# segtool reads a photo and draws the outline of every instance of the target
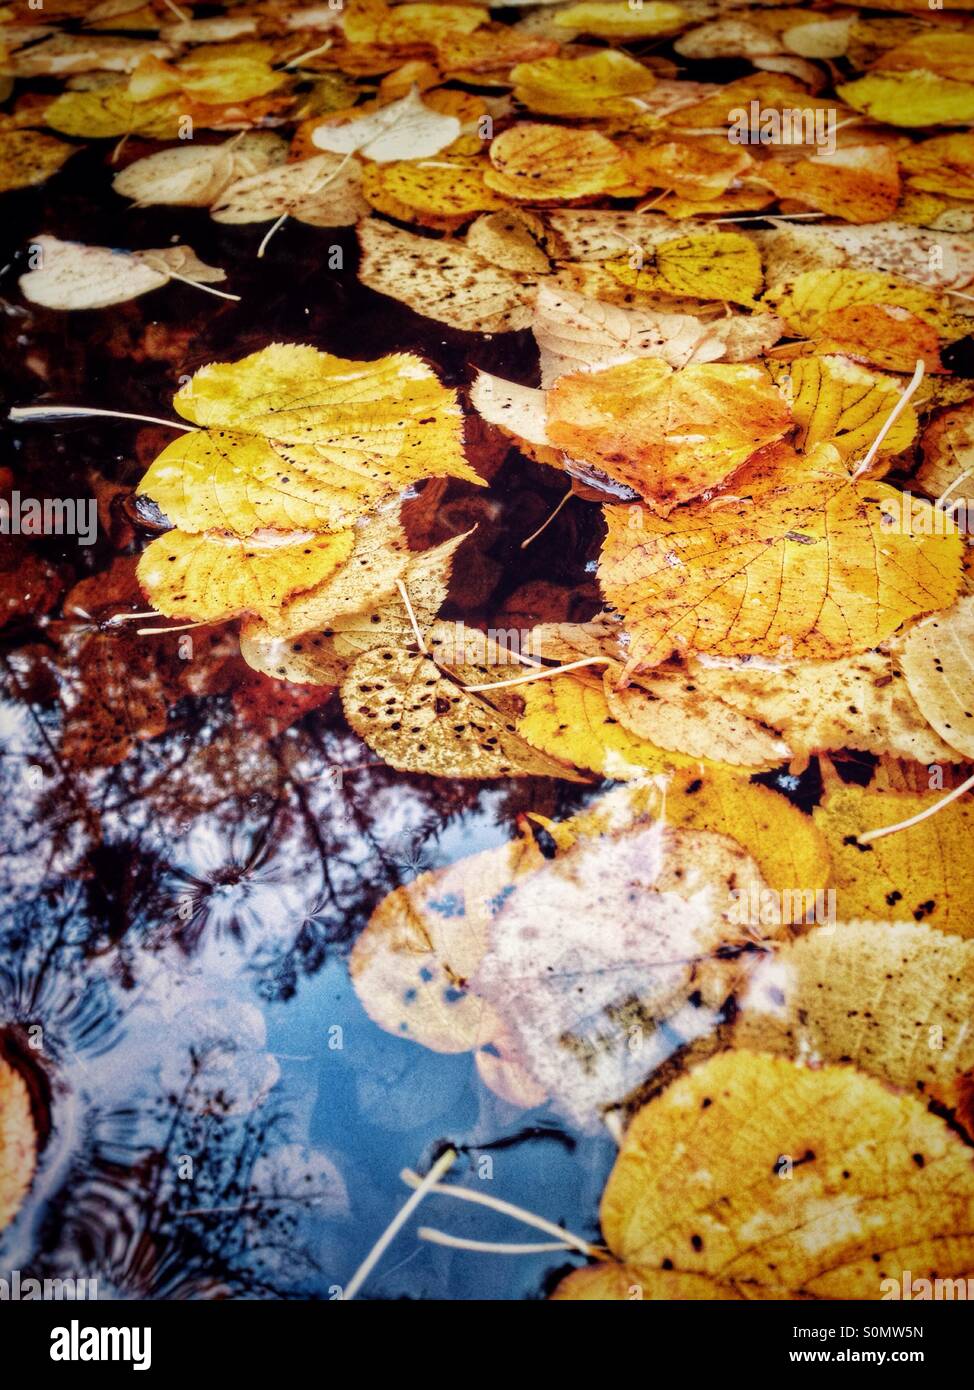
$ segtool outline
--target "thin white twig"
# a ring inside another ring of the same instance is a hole
[[[428,1193],[436,1188],[440,1178],[444,1175],[456,1160],[457,1152],[448,1148],[441,1156],[422,1180],[417,1178],[417,1185],[415,1190],[377,1240],[344,1289],[342,1297],[344,1302],[353,1299],[399,1231]]]
[[[919,386],[924,374],[925,368],[923,361],[918,359],[910,382],[902,393],[863,459],[851,477],[855,480],[870,468],[882,443],[905,408],[908,402]]]
[[[204,622],[193,622],[173,626],[153,628],[141,628],[136,630],[136,635],[140,636],[147,635],[153,635],[178,632],[207,626],[208,624]]]
[[[302,53],[284,65],[284,71],[300,66],[302,62],[328,51],[333,45],[334,40],[330,38],[314,49]]]
[[[427,655],[428,650],[414,613],[405,585],[401,579],[397,579],[396,584],[404,603],[415,638],[422,654]]]
[[[859,844],[866,844],[901,830],[908,829],[934,815],[974,786],[974,774],[932,806],[901,822],[861,834],[857,838]]]
[[[515,686],[536,680],[555,676],[588,666],[599,664],[611,664],[611,657],[589,657],[560,666],[543,668],[528,674],[496,682],[465,686],[464,689],[470,692],[477,692],[499,688]]]
[[[257,252],[257,258],[263,258],[268,245],[275,234],[291,215],[294,209],[300,202],[316,193],[320,192],[332,182],[342,171],[355,151],[349,151],[340,162],[338,166],[319,183],[317,174],[306,189],[292,200],[287,209],[273,224],[262,240]]]
[[[511,1217],[554,1237],[580,1252],[593,1257],[599,1257],[604,1254],[589,1242],[552,1222],[525,1209],[498,1198],[467,1188],[436,1183],[427,1190],[442,1195],[477,1204]],[[400,1174],[402,1180],[409,1186],[418,1189],[421,1181],[417,1174],[407,1169]]]
[[[953,480],[940,497],[936,499],[934,506],[938,509],[943,510],[945,501],[954,490],[964,481],[974,473],[974,465],[963,471],[958,477]]]
[[[564,1241],[534,1243],[502,1243],[483,1241],[455,1236],[426,1226],[418,1228],[417,1234],[419,1238],[441,1246],[464,1250],[505,1255],[523,1255],[565,1251],[574,1249]]]
[[[161,425],[187,432],[195,432],[199,427],[178,421],[105,409],[76,406],[40,406],[38,407],[15,407],[10,410],[8,418],[12,421],[51,420],[59,418],[81,418],[91,416],[111,417]]]
[[[551,513],[538,529],[522,542],[520,546],[522,550],[526,548],[536,539],[537,539],[557,516],[573,494],[573,488],[570,487],[566,493]]]
[[[182,11],[172,0],[163,0],[166,6],[181,22],[186,23],[191,22],[191,16]]]
[[[112,616],[108,621],[111,624],[117,624],[149,618],[156,618],[164,616],[155,610],[148,610],[143,612],[127,613],[120,613]]]

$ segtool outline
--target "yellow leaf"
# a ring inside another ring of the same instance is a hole
[[[652,188],[661,188],[688,199],[703,202],[719,197],[751,167],[753,160],[746,151],[728,144],[723,138],[718,136],[712,140],[705,138],[646,143],[625,138],[621,142],[628,159],[631,186],[634,193],[641,194]],[[697,216],[698,208],[689,215]]]
[[[444,160],[422,161],[407,160],[383,165],[375,164],[366,167],[363,174],[363,193],[367,201],[378,210],[405,220],[436,226],[459,226],[479,212],[505,207],[504,200],[485,184],[484,173],[488,167],[484,161],[468,162]]]
[[[178,98],[168,95],[152,101],[136,102],[127,95],[124,82],[90,91],[71,91],[62,93],[44,111],[44,122],[51,128],[68,136],[99,138],[139,135],[154,139],[173,139],[178,137],[183,113]]]
[[[509,74],[514,87],[514,97],[531,111],[545,115],[564,116],[582,119],[632,115],[639,107],[630,99],[649,91],[655,84],[656,78],[650,70],[625,53],[610,48],[578,58],[553,57],[516,65]]]
[[[420,478],[439,474],[482,482],[466,461],[462,449],[460,412],[455,392],[444,388],[429,367],[414,355],[398,352],[371,362],[352,362],[305,345],[276,343],[233,363],[212,363],[196,372],[173,398],[179,415],[211,431],[228,430],[269,440],[285,458],[315,472],[320,481],[350,489],[380,488],[391,493]]]
[[[900,823],[943,800],[943,792],[915,793],[879,791],[835,782],[814,812],[815,822],[826,838],[831,858],[840,920],[921,921],[964,937],[974,936],[974,883],[968,869],[970,840],[974,829],[974,808],[969,799],[959,798],[918,824],[862,845],[857,840],[864,832]]]
[[[677,33],[687,21],[688,15],[679,4],[664,3],[660,0],[647,0],[638,8],[631,7],[626,0],[605,0],[601,3],[582,2],[558,9],[554,17],[555,27],[574,34],[581,33],[601,38],[626,40]]]
[[[791,755],[788,746],[760,724],[712,695],[706,695],[695,680],[683,672],[677,675],[665,674],[657,678],[641,677],[638,683],[618,691],[615,686],[617,671],[609,671],[603,680],[608,710],[626,730],[660,748],[703,760],[759,769],[787,761]]]
[[[966,329],[940,294],[896,277],[867,270],[836,269],[825,271],[810,271],[800,274],[787,286],[773,287],[765,295],[790,326],[804,335],[813,336],[829,323],[826,317],[836,311],[860,306],[885,307],[908,312],[934,328],[944,338],[960,337]]]
[[[278,90],[290,84],[292,79],[288,72],[272,68],[273,48],[264,44],[243,42],[198,47],[174,64],[167,64],[152,56],[143,59],[129,78],[128,95],[134,102],[144,102],[183,93],[193,101],[207,105],[228,105],[246,102]]]
[[[633,261],[632,257],[606,263],[606,268],[618,282],[649,294],[660,292],[735,303],[753,307],[762,284],[762,270],[760,254],[753,242],[738,232],[706,231],[671,237]]]
[[[901,169],[909,176],[909,183],[915,188],[956,198],[974,198],[974,134],[967,131],[938,136],[918,142],[901,151],[898,156]]]
[[[248,614],[272,620],[288,597],[322,583],[345,563],[352,549],[354,534],[351,530],[320,536],[308,533],[268,532],[245,539],[217,533],[193,535],[176,530],[154,540],[143,553],[137,571],[140,584],[155,607],[163,615],[198,622],[217,622]]]
[[[401,771],[419,772],[444,777],[501,778],[523,776],[559,777],[580,781],[570,768],[538,751],[519,735],[513,722],[439,668],[430,658],[395,646],[367,651],[353,662],[340,689],[348,724],[390,765]]]
[[[671,1286],[660,1284],[660,1270],[672,1270],[683,1296],[708,1299],[725,1292],[748,1298],[876,1299],[886,1278],[899,1282],[905,1271],[928,1270],[944,1277],[965,1276],[974,1268],[974,1239],[967,1234],[974,1219],[974,1171],[967,1146],[919,1097],[894,1093],[880,1082],[844,1066],[803,1067],[783,1058],[740,1051],[715,1056],[678,1080],[640,1110],[628,1128],[602,1198],[600,1213],[603,1235],[626,1277],[625,1284],[597,1275],[600,1296],[666,1296]],[[592,1297],[587,1271],[570,1275],[557,1288],[555,1298]],[[787,1182],[782,1180],[781,1155],[794,1159]]]
[[[754,364],[691,364],[676,372],[658,358],[646,357],[602,370],[561,377],[547,396],[547,437],[572,457],[591,464],[638,492],[655,512],[667,516],[674,507],[714,488],[737,470],[756,451],[783,436],[792,427],[791,415],[780,392],[773,386],[764,369]]]
[[[622,613],[632,643],[628,672],[654,667],[676,651],[779,656],[783,649],[798,659],[829,659],[868,650],[892,634],[903,622],[950,604],[959,590],[962,542],[956,531],[920,536],[890,530],[882,518],[898,506],[900,493],[879,482],[852,482],[828,448],[798,467],[780,446],[759,457],[748,474],[734,481],[735,496],[686,504],[664,521],[640,504],[605,507],[608,529],[599,564],[599,581],[608,602]]]
[[[945,742],[969,758],[974,756],[974,597],[963,597],[952,607],[913,627],[903,639],[898,654],[898,660],[911,692],[921,711]]]
[[[974,121],[974,83],[951,80],[925,69],[879,75],[868,75],[850,83],[839,84],[835,91],[842,101],[872,118],[895,126],[914,127],[937,125],[967,125]]]
[[[78,148],[37,131],[27,130],[0,130],[0,192],[32,186],[43,183],[61,168],[67,159],[77,152]]]
[[[493,139],[490,148],[491,169],[484,174],[488,185],[503,196],[530,202],[564,201],[607,192],[627,182],[627,170],[622,150],[605,136],[591,129],[522,122]]]
[[[537,680],[518,688],[524,703],[524,712],[517,722],[517,733],[534,747],[582,768],[619,781],[624,781],[676,767],[695,766],[697,761],[676,753],[666,752],[627,728],[611,713],[601,681],[593,682],[580,680],[569,675]]]
[[[871,72],[882,72],[926,70],[942,78],[967,83],[974,82],[974,34],[952,31],[938,32],[934,31],[918,34],[884,53],[872,65]]]
[[[21,1205],[33,1179],[36,1166],[37,1148],[37,1137],[32,1116],[30,1095],[21,1074],[0,1056],[0,1231],[10,1224]]]
[[[798,357],[788,368],[787,376],[776,378],[789,400],[794,418],[801,428],[796,441],[802,450],[808,451],[820,444],[832,444],[847,462],[860,459],[868,450],[901,398],[902,388],[897,380],[879,375],[840,356]],[[880,446],[879,455],[900,453],[912,443],[917,430],[917,416],[908,404],[897,418]]]
[[[897,155],[890,149],[869,144],[841,149],[793,162],[772,159],[761,164],[754,176],[768,184],[779,198],[795,199],[808,206],[857,224],[882,221],[895,215],[901,189]]]
[[[778,793],[731,769],[701,768],[672,775],[665,783],[654,777],[612,791],[568,821],[544,824],[559,847],[570,845],[578,836],[610,834],[648,817],[675,826],[715,832],[735,838],[756,863],[764,881],[780,893],[799,885],[814,893],[825,887],[829,879],[829,859],[824,837],[811,818]]]
[[[773,666],[746,665],[709,667],[695,661],[691,676],[699,690],[780,731],[796,754],[805,755],[824,750],[858,749],[879,754],[891,753],[926,764],[943,761],[958,761],[960,756],[935,735],[887,653],[874,651],[833,661],[809,661]]]
[[[948,1106],[956,1105],[962,1090],[957,1080],[974,1068],[974,1041],[969,1024],[974,1011],[974,943],[921,924],[876,921],[817,928],[795,942],[771,945],[769,956],[758,965],[739,1004],[732,1036],[733,1046],[798,1058],[810,1055],[827,1062],[849,1062],[879,1079],[908,1090],[921,1090]]]

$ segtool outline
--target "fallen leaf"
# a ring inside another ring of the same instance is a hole
[[[659,0],[646,0],[637,10],[622,0],[603,0],[599,3],[583,0],[557,11],[554,21],[556,28],[565,30],[573,34],[581,33],[597,37],[623,40],[660,36],[679,32],[686,20],[686,11],[678,4],[664,3]]]
[[[401,771],[421,772],[437,776],[491,778],[526,776],[557,777],[579,780],[569,767],[537,750],[518,734],[514,723],[439,668],[429,657],[396,647],[366,651],[352,663],[340,690],[348,723],[385,762]]]
[[[220,223],[241,224],[270,221],[285,215],[317,227],[338,227],[354,225],[369,209],[361,191],[361,171],[355,163],[345,161],[334,155],[322,155],[292,163],[281,164],[233,182],[223,188],[211,209],[213,220]]]
[[[243,538],[217,533],[189,534],[176,530],[154,539],[143,553],[138,566],[138,578],[150,602],[164,616],[202,623],[220,622],[249,613],[271,621],[288,597],[321,584],[345,563],[352,551],[353,531],[323,534],[266,531]]]
[[[974,943],[921,924],[876,921],[817,928],[798,940],[773,945],[767,958],[759,962],[738,1005],[732,1037],[733,1046],[815,1062],[847,1062],[893,1086],[925,1092],[945,1105],[955,1106],[960,1098],[959,1077],[974,1069],[974,1036],[969,1037],[974,990]]]
[[[751,364],[691,364],[675,372],[658,358],[640,358],[619,366],[560,378],[547,395],[547,432],[550,440],[574,457],[591,464],[638,492],[652,509],[665,517],[678,505],[713,489],[736,471],[753,453],[783,436],[792,426],[790,411],[762,367]]]
[[[19,288],[26,299],[49,309],[68,310],[98,309],[127,301],[166,285],[173,276],[204,284],[225,281],[225,272],[198,260],[191,248],[179,245],[153,250],[129,252],[62,241],[52,236],[40,235],[31,239],[32,256],[38,260],[38,266],[19,278]]]
[[[694,662],[690,671],[697,688],[780,732],[797,755],[854,748],[878,754],[889,752],[925,764],[960,758],[934,732],[888,653],[874,651],[835,660],[771,663],[757,661],[731,665]]]
[[[0,193],[45,183],[79,148],[36,131],[28,130],[0,130]]]
[[[21,1206],[33,1180],[36,1167],[38,1139],[32,1115],[30,1096],[23,1078],[7,1061],[0,1057],[0,1231],[11,1223]]]
[[[363,253],[358,276],[366,286],[408,305],[418,313],[466,331],[505,332],[529,327],[532,316],[533,283],[492,266],[462,245],[420,237],[373,218],[359,223],[358,236]]]
[[[879,791],[839,782],[829,787],[813,818],[825,837],[831,859],[839,920],[921,921],[960,936],[974,936],[974,886],[966,869],[966,848],[974,826],[974,809],[967,799],[955,800],[919,824],[862,845],[857,838],[865,832],[899,823],[930,808],[944,798],[942,792],[912,793]]]
[[[312,134],[312,141],[319,149],[345,155],[357,152],[379,164],[404,159],[430,158],[446,148],[461,134],[461,122],[454,116],[440,114],[425,104],[417,89],[413,88],[408,95],[367,115],[353,119],[342,125],[328,124],[319,125]]]
[[[505,1021],[513,1044],[513,1055],[550,1096],[555,1107],[583,1131],[595,1132],[605,1111],[650,1075],[680,1044],[709,1031],[741,973],[742,932],[727,921],[735,890],[760,891],[762,881],[750,856],[727,836],[649,823],[604,839],[582,839],[522,880],[488,924],[488,944],[472,986]]]
[[[681,1297],[707,1299],[724,1294],[752,1299],[775,1298],[875,1299],[883,1281],[919,1267],[938,1276],[966,1275],[974,1264],[974,1242],[955,1232],[968,1230],[974,1204],[974,1174],[967,1145],[915,1096],[894,1093],[878,1081],[845,1066],[802,1067],[786,1059],[739,1051],[715,1056],[676,1081],[637,1113],[627,1131],[601,1201],[601,1231],[621,1268],[626,1286],[597,1267],[595,1291],[588,1270],[571,1274],[557,1287],[554,1298],[594,1297],[671,1297],[674,1277]],[[781,1181],[782,1156],[790,1160],[790,1181]]]
[[[631,310],[576,294],[564,287],[539,284],[532,330],[539,346],[543,387],[551,387],[559,377],[574,372],[612,367],[641,358],[658,358],[675,368],[712,360],[743,361],[758,357],[780,338],[783,325],[773,314],[758,314],[705,320],[684,314],[673,314],[637,309]]]
[[[852,82],[837,84],[835,93],[845,103],[875,120],[902,127],[918,127],[936,125],[967,125],[974,121],[974,83],[954,81],[926,69],[864,76]]]
[[[936,535],[899,534],[883,524],[883,516],[898,505],[899,492],[879,482],[852,482],[827,445],[799,465],[780,445],[758,458],[751,473],[735,480],[736,497],[688,503],[664,521],[643,505],[605,507],[608,529],[599,564],[599,581],[608,602],[622,613],[632,641],[627,673],[644,670],[680,651],[775,656],[785,649],[798,659],[830,659],[869,650],[891,635],[905,621],[946,606],[958,595],[961,537],[947,529]]]
[[[246,134],[238,140],[214,145],[186,145],[163,150],[135,161],[114,177],[113,189],[142,207],[160,204],[186,206],[210,206],[227,187],[238,179],[261,173],[284,161],[287,147],[277,135],[263,132]]]
[[[522,122],[494,138],[489,151],[492,168],[484,174],[488,185],[503,196],[528,202],[563,201],[609,192],[626,184],[628,172],[622,150],[603,134],[591,129]]]
[[[858,461],[866,454],[901,398],[902,388],[898,381],[871,371],[840,355],[797,357],[782,374],[773,373],[776,383],[783,392],[799,429],[796,439],[799,448],[807,452],[822,444],[832,444],[846,462]],[[880,445],[879,455],[900,453],[912,444],[917,428],[917,415],[908,403],[899,415]]]
[[[897,658],[911,693],[924,716],[946,743],[967,757],[974,759],[974,661],[971,656],[974,633],[974,596],[960,598],[952,607],[925,620],[908,631],[897,648]]]
[[[604,118],[632,115],[637,108],[630,99],[645,94],[655,85],[656,79],[651,71],[623,52],[605,49],[579,58],[552,57],[516,65],[510,73],[515,98],[531,111],[538,114],[579,118]]]
[[[651,249],[649,255],[632,255],[624,260],[607,262],[607,269],[619,283],[651,296],[661,292],[703,299],[724,300],[753,307],[762,284],[762,271],[760,255],[753,243],[738,232],[706,231],[698,234],[678,235]]]
[[[857,224],[879,222],[894,215],[900,197],[901,189],[897,156],[892,150],[872,145],[847,147],[793,162],[769,159],[760,165],[756,177],[770,186],[779,198],[795,199],[808,206]]]
[[[69,136],[91,138],[116,138],[127,135],[138,135],[154,139],[173,139],[178,137],[184,113],[179,99],[168,95],[152,101],[135,102],[128,95],[125,82],[89,91],[67,91],[60,94],[44,111],[44,123],[52,129]]]

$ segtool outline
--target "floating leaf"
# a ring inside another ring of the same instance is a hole
[[[7,1061],[0,1057],[0,1230],[10,1224],[21,1205],[33,1179],[37,1157],[37,1137],[32,1116],[30,1096],[23,1078]]]
[[[43,235],[32,238],[31,246],[39,261],[38,268],[29,271],[19,279],[20,291],[28,301],[50,309],[67,310],[98,309],[127,301],[166,285],[174,277],[203,285],[225,281],[225,272],[200,261],[190,247],[178,245],[154,250],[128,252],[61,241],[54,237]]]
[[[904,127],[917,127],[935,125],[967,125],[974,121],[974,83],[954,81],[925,69],[912,71],[866,75],[853,82],[836,85],[836,93],[842,101],[873,119]]]
[[[692,677],[699,690],[780,731],[797,755],[850,748],[913,759],[924,764],[960,758],[936,735],[887,653],[874,651],[832,661],[807,661],[783,664],[762,662],[712,666],[694,662]]]
[[[918,624],[907,633],[898,650],[898,660],[910,690],[924,716],[948,744],[974,760],[974,604],[974,597],[963,597],[950,608]]]
[[[342,702],[350,725],[387,763],[401,771],[423,772],[438,776],[492,778],[522,776],[576,778],[568,767],[534,748],[518,734],[514,722],[465,689],[426,656],[396,647],[367,651],[352,664],[341,687]]]
[[[622,150],[609,139],[596,130],[523,122],[495,137],[490,146],[491,169],[485,174],[487,185],[506,197],[531,202],[564,201],[608,192],[627,184],[628,174]]]
[[[425,105],[417,89],[413,88],[408,95],[369,114],[355,118],[341,125],[329,123],[319,125],[312,134],[312,143],[320,149],[344,155],[357,152],[379,164],[405,159],[429,158],[443,150],[461,135],[461,123],[455,116],[442,114]]]
[[[51,128],[68,136],[98,138],[116,138],[126,135],[138,135],[154,139],[173,139],[178,137],[184,112],[177,97],[167,96],[149,101],[133,101],[128,94],[124,82],[90,91],[67,91],[58,96],[44,111],[44,122]]]
[[[316,157],[279,165],[235,181],[221,191],[211,210],[214,221],[229,224],[243,224],[268,221],[287,215],[312,226],[337,227],[354,225],[369,208],[361,192],[361,170],[352,162],[345,162],[335,155],[322,154]]]
[[[870,650],[910,619],[949,605],[959,592],[961,539],[947,526],[938,534],[903,534],[884,525],[883,518],[896,508],[901,494],[881,483],[851,481],[830,449],[822,448],[798,470],[780,447],[757,460],[750,474],[735,481],[736,497],[687,504],[663,521],[645,507],[607,506],[605,512],[608,528],[599,563],[599,582],[608,601],[622,613],[632,640],[629,672],[648,668],[681,650],[723,655],[779,655],[783,649],[799,659],[828,659]]]
[[[974,935],[974,886],[966,869],[966,853],[974,827],[974,809],[968,799],[955,800],[920,823],[863,845],[857,837],[876,828],[897,824],[930,808],[944,798],[942,792],[914,793],[881,791],[838,783],[831,786],[813,815],[828,844],[837,896],[837,911],[841,920],[865,919],[895,921],[922,921],[964,937]]]
[[[68,158],[77,152],[77,147],[55,139],[40,132],[28,130],[0,130],[0,192],[42,184],[61,168]]]
[[[899,1282],[904,1272],[921,1269],[931,1276],[966,1276],[974,1264],[974,1243],[967,1235],[974,1212],[974,1177],[968,1148],[919,1098],[890,1092],[881,1082],[843,1066],[807,1068],[779,1058],[740,1051],[716,1056],[678,1080],[636,1114],[628,1129],[602,1198],[600,1213],[604,1238],[623,1269],[616,1274],[577,1272],[560,1283],[553,1297],[672,1297],[674,1279],[681,1297],[875,1299],[885,1278]],[[782,1157],[791,1161],[789,1181],[782,1181]]]
[[[612,49],[605,49],[580,58],[551,57],[515,66],[510,73],[515,98],[530,110],[539,114],[580,118],[603,118],[632,115],[637,108],[630,98],[649,92],[657,80],[651,71],[626,54]]]
[[[739,233],[714,231],[672,237],[653,249],[648,256],[608,263],[607,269],[619,283],[647,294],[666,293],[726,301],[751,306],[762,285],[761,257],[753,243]]]
[[[239,179],[259,174],[283,162],[286,156],[286,145],[277,135],[262,132],[245,134],[241,139],[215,145],[187,145],[163,150],[135,161],[114,177],[113,186],[116,192],[142,206],[158,204],[186,206],[208,206],[215,202],[224,189]]]
[[[603,38],[624,40],[671,34],[682,28],[688,16],[681,6],[656,0],[647,0],[636,9],[621,0],[602,0],[602,4],[583,0],[557,11],[554,21],[556,28]]]
[[[974,943],[921,924],[877,921],[816,928],[797,941],[774,945],[768,958],[759,963],[738,1006],[733,1034],[733,1045],[763,1052],[830,1062],[847,1062],[897,1087],[923,1090],[948,1106],[958,1103],[958,1078],[974,1068],[974,1040],[969,1023],[974,1009]]]
[[[758,450],[780,438],[792,427],[791,414],[763,368],[750,364],[691,364],[675,372],[658,358],[647,357],[603,370],[561,377],[547,395],[547,437],[573,457],[596,466],[611,477],[635,489],[660,516],[723,482]]]
[[[372,218],[359,224],[359,241],[363,252],[358,277],[371,289],[401,301],[419,313],[466,331],[496,332],[513,331],[529,326],[532,318],[531,297],[533,283],[491,266],[461,245],[418,236]]]
[[[795,162],[769,160],[761,164],[757,177],[768,183],[778,197],[795,199],[806,205],[855,223],[876,223],[894,215],[901,193],[898,159],[892,150],[872,145],[839,148],[830,154],[820,154]]]
[[[352,549],[353,531],[347,530],[334,534],[320,535],[285,532],[266,532],[241,538],[215,533],[195,535],[174,531],[155,539],[144,551],[137,570],[140,583],[156,609],[166,616],[198,622],[219,622],[246,614],[272,620],[288,597],[322,583],[346,562]]]
[[[821,444],[833,445],[847,462],[861,459],[869,450],[887,419],[900,401],[902,389],[897,381],[870,371],[841,356],[799,357],[789,366],[786,376],[774,375],[788,398],[794,418],[800,427],[796,442],[803,450],[810,450]],[[917,418],[911,406],[907,405],[897,417],[880,445],[879,454],[894,454],[908,448],[916,434]]]

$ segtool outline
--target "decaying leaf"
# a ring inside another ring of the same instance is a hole
[[[974,1266],[974,1241],[967,1235],[974,1212],[974,1171],[966,1144],[916,1096],[893,1093],[879,1081],[844,1066],[802,1067],[786,1059],[741,1051],[716,1056],[675,1082],[637,1113],[628,1129],[602,1199],[600,1212],[603,1234],[625,1277],[599,1266],[570,1275],[558,1286],[554,1298],[778,1298],[875,1299],[884,1279],[921,1269],[931,1277],[966,1276]],[[782,1157],[790,1161],[790,1181],[781,1180]]]
[[[923,715],[947,744],[969,758],[974,758],[974,596],[960,599],[950,608],[929,618],[910,629],[899,646],[897,658],[911,693]]]
[[[682,1043],[709,1032],[742,967],[734,948],[748,939],[727,920],[736,892],[760,891],[762,881],[752,860],[732,839],[710,832],[672,829],[657,823],[640,826],[612,838],[582,839],[522,880],[488,925],[488,944],[472,984],[506,1022],[516,1058],[575,1124],[589,1131],[598,1127],[603,1109],[619,1101]]]
[[[202,284],[220,283],[226,279],[224,271],[201,262],[189,247],[179,245],[153,250],[127,252],[63,241],[47,234],[32,238],[31,249],[38,266],[19,278],[20,289],[25,298],[46,308],[62,310],[98,309],[124,302],[164,286],[174,277]]]
[[[792,426],[790,411],[762,367],[750,364],[691,364],[675,372],[658,358],[642,357],[619,366],[561,377],[547,394],[547,431],[549,439],[575,458],[591,464],[638,492],[652,509],[665,517],[679,504],[704,494],[729,478],[756,451],[781,438]]]
[[[960,936],[974,936],[974,890],[967,868],[967,851],[974,824],[974,809],[968,799],[955,800],[918,824],[862,845],[858,839],[864,832],[899,823],[923,812],[943,799],[943,792],[915,793],[879,791],[840,783],[831,785],[813,817],[829,845],[839,920],[922,921]]]
[[[37,131],[25,130],[2,130],[0,134],[0,193],[43,183],[61,168],[64,163],[77,151],[77,147]]]
[[[285,160],[287,147],[280,137],[268,132],[251,132],[238,139],[215,145],[186,145],[163,150],[135,161],[114,177],[113,186],[116,192],[142,206],[161,204],[187,206],[210,206],[230,184],[240,179],[260,174]]]
[[[516,99],[533,112],[544,115],[584,118],[603,118],[632,115],[638,108],[631,99],[647,93],[656,84],[656,77],[649,69],[619,50],[605,49],[579,58],[552,57],[515,66],[510,74]]]
[[[520,736],[513,721],[480,698],[466,692],[461,683],[438,667],[429,657],[396,647],[367,651],[352,664],[341,687],[343,705],[350,725],[390,765],[402,771],[424,772],[440,776],[492,778],[519,776],[575,777],[564,764],[536,749]]]
[[[0,1230],[10,1224],[21,1205],[33,1179],[37,1156],[37,1137],[32,1116],[29,1092],[22,1076],[0,1056]]]
[[[276,166],[237,180],[222,189],[211,208],[214,221],[231,224],[271,221],[285,215],[312,226],[337,227],[354,225],[369,209],[361,191],[361,172],[358,166],[335,155],[323,154],[316,157]]]
[[[530,202],[565,201],[608,192],[628,183],[628,172],[622,149],[596,130],[535,123],[523,123],[512,127],[495,138],[490,147],[491,169],[484,175],[489,186],[506,197]]]
[[[798,357],[789,366],[786,374],[775,373],[776,382],[784,392],[799,430],[796,441],[801,449],[810,450],[820,444],[832,444],[846,461],[858,461],[866,454],[900,400],[901,389],[897,380],[878,374],[839,355]],[[917,416],[908,404],[897,416],[880,446],[879,454],[896,454],[909,447],[917,431]]]
[[[701,691],[780,731],[797,755],[854,748],[879,754],[887,752],[925,764],[959,760],[960,755],[936,736],[888,652],[872,651],[835,660],[782,663],[756,661],[731,664],[692,663],[692,679]]]
[[[640,505],[605,507],[608,529],[599,564],[600,585],[608,601],[622,613],[632,641],[628,672],[647,669],[679,651],[778,657],[785,650],[798,659],[830,659],[869,650],[891,635],[903,622],[951,604],[960,587],[960,536],[948,525],[921,535],[891,528],[883,519],[896,511],[900,494],[883,484],[852,481],[829,446],[821,446],[809,459],[788,462],[788,448],[779,445],[759,455],[726,498],[689,503],[664,521]]]
[[[343,124],[333,124],[330,120],[316,128],[312,135],[312,142],[320,149],[343,155],[359,152],[365,157],[379,163],[407,159],[432,157],[456,140],[461,130],[461,122],[454,116],[439,113],[425,104],[417,89],[413,88],[405,97],[366,115],[355,118]]]
[[[974,990],[974,943],[922,924],[876,921],[820,926],[794,942],[778,944],[756,968],[739,1003],[733,1034],[734,1046],[816,1062],[850,1062],[862,1070],[904,1090],[921,1089],[949,1107],[959,1101],[958,1079],[974,1068],[974,1038],[970,1027]]]
[[[397,299],[422,314],[466,331],[505,332],[528,327],[532,319],[531,296],[533,283],[492,266],[461,245],[451,242],[435,242],[372,218],[359,224],[359,241],[363,252],[358,274],[363,283],[373,290]]]

